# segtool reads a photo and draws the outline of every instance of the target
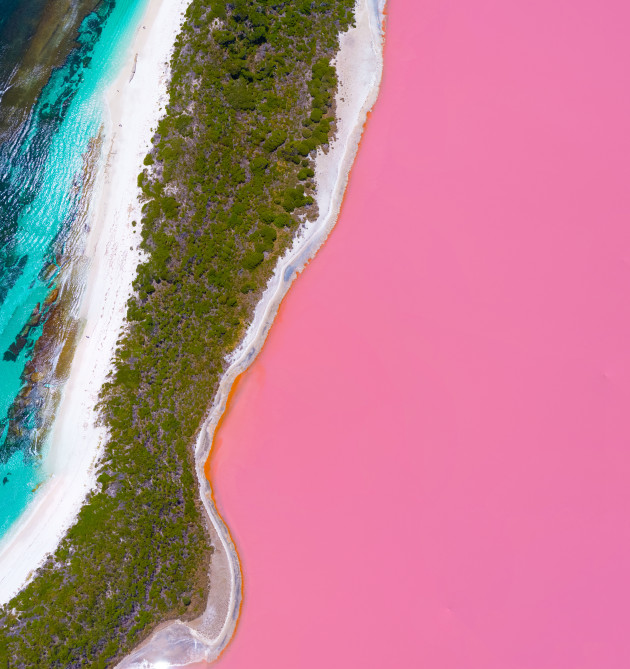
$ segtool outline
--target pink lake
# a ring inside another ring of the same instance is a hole
[[[244,574],[245,596],[237,634],[217,665],[222,669],[406,668],[439,669],[605,669],[630,666],[630,86],[630,4],[623,2],[390,0],[383,86],[356,161],[339,224],[323,249],[290,290],[261,355],[241,381],[219,434],[210,470],[218,504],[239,548]]]

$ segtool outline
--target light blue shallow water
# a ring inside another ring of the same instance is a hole
[[[79,47],[71,54],[63,68],[55,71],[32,111],[28,123],[8,142],[0,146],[0,537],[11,527],[33,497],[33,490],[43,479],[41,462],[25,430],[20,438],[9,432],[11,418],[9,412],[15,398],[23,385],[22,374],[36,339],[41,333],[41,325],[31,329],[25,340],[18,338],[38,303],[42,304],[55,284],[55,254],[76,218],[83,199],[89,196],[84,187],[85,155],[92,139],[96,138],[103,123],[104,113],[103,91],[117,74],[134,31],[149,0],[117,0],[115,4],[105,0],[82,24],[79,37]],[[34,406],[27,422],[37,425],[37,412]]]

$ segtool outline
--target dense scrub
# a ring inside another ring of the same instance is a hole
[[[128,309],[128,329],[119,341],[113,373],[103,389],[99,410],[110,435],[99,469],[99,484],[65,539],[28,586],[0,612],[0,667],[109,667],[147,635],[158,622],[173,616],[192,617],[202,610],[207,593],[208,541],[194,473],[191,447],[225,366],[225,356],[241,339],[274,264],[304,217],[314,216],[312,159],[316,148],[327,143],[334,128],[333,94],[337,80],[329,61],[337,48],[337,34],[352,22],[352,0],[234,0],[193,0],[174,50],[169,104],[138,179],[143,201],[142,246],[148,257],[139,267]]]

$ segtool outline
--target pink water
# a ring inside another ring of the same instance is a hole
[[[239,548],[245,577],[245,598],[237,636],[218,664],[221,669],[280,669],[418,667],[424,669],[613,669],[630,666],[630,157],[629,3],[616,2],[391,0],[389,10],[384,80],[380,99],[368,125],[337,228],[323,250],[290,291],[259,360],[243,378],[222,427],[211,469],[217,500]]]

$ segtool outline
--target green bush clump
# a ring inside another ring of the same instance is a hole
[[[264,256],[262,252],[257,250],[255,251],[250,251],[244,256],[243,261],[243,266],[245,269],[252,270],[254,269],[263,262]]]
[[[226,84],[224,91],[226,100],[234,109],[241,110],[252,110],[256,108],[257,97],[255,92],[242,78],[237,81]]]
[[[314,147],[307,141],[302,141],[297,143],[296,144],[296,148],[298,153],[302,156],[307,156]]]
[[[266,207],[262,207],[258,210],[258,214],[261,220],[266,223],[271,223],[274,221],[275,215],[274,211],[271,209]]]
[[[294,188],[290,188],[285,191],[282,202],[282,205],[286,212],[291,212],[300,207],[302,207],[313,202],[313,198],[304,194],[304,186],[300,184]]]
[[[173,122],[173,127],[176,132],[187,138],[190,127],[192,119],[189,115],[185,114],[181,114],[175,118]]]
[[[268,225],[263,225],[252,235],[252,239],[256,242],[256,249],[262,251],[271,251],[277,238],[277,233],[275,229]]]
[[[287,138],[287,134],[285,131],[278,129],[272,131],[268,138],[265,140],[263,145],[265,150],[269,153],[271,153],[280,147],[285,142]]]
[[[224,46],[234,42],[236,38],[234,34],[227,30],[218,30],[214,32],[214,38],[219,45]]]
[[[277,227],[282,228],[286,228],[295,226],[296,222],[288,213],[282,213],[277,215],[274,219],[274,223]]]
[[[160,207],[162,211],[167,219],[175,220],[178,215],[179,205],[175,198],[171,196],[161,198],[160,203]]]
[[[246,63],[244,60],[237,58],[231,58],[226,61],[225,67],[227,71],[232,78],[235,79],[246,69]]]
[[[250,162],[250,168],[253,174],[260,174],[265,171],[269,164],[269,160],[263,156],[258,155]]]

